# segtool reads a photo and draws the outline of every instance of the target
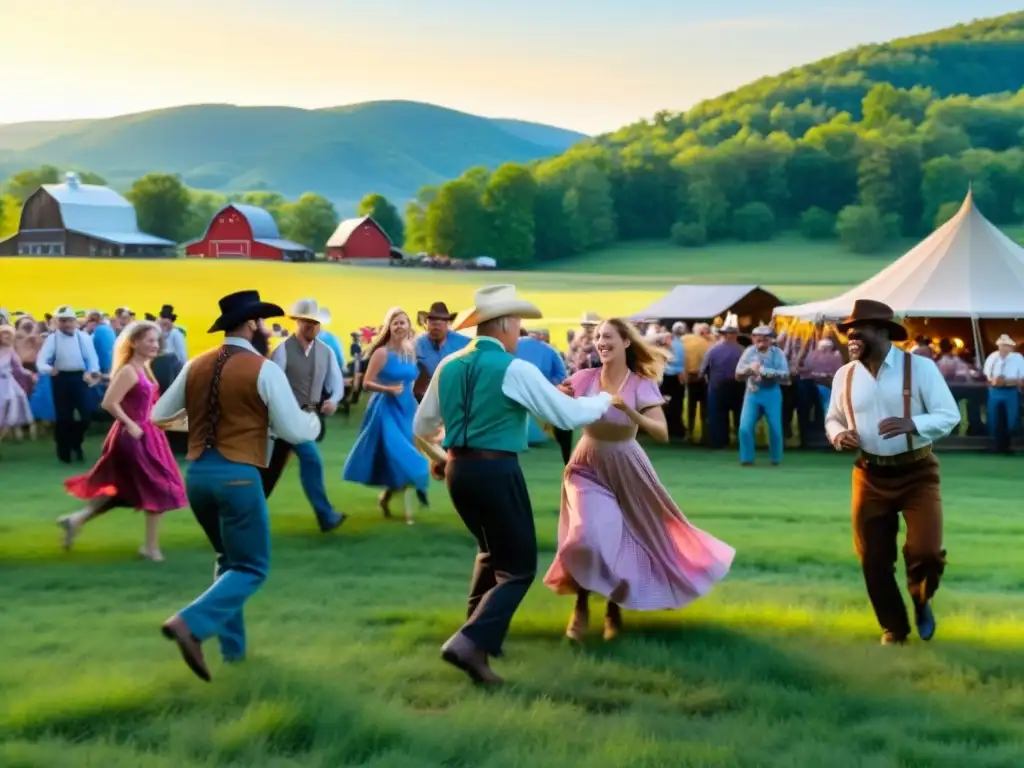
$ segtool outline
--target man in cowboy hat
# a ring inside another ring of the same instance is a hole
[[[745,383],[745,392],[738,430],[739,454],[741,466],[753,466],[755,459],[755,431],[758,422],[763,415],[768,425],[770,462],[774,467],[781,463],[784,448],[783,409],[781,386],[789,380],[790,366],[785,354],[775,343],[775,332],[769,325],[759,325],[751,333],[753,343],[742,354],[735,371],[736,379]]]
[[[78,315],[72,307],[65,305],[56,309],[53,315],[57,325],[57,331],[47,336],[37,358],[38,373],[53,377],[52,389],[55,413],[54,437],[58,459],[65,464],[73,460],[84,461],[83,442],[95,409],[89,388],[98,384],[101,379],[99,362],[91,336],[79,328]]]
[[[158,316],[158,321],[163,335],[162,354],[169,354],[174,356],[181,367],[188,361],[188,355],[185,337],[181,329],[176,326],[177,316],[172,305],[163,305]]]
[[[220,299],[220,314],[208,333],[225,333],[224,344],[189,361],[153,409],[152,420],[160,425],[172,423],[184,413],[188,421],[187,492],[191,508],[217,555],[216,579],[211,588],[163,624],[163,636],[176,642],[189,668],[206,682],[211,677],[200,645],[210,637],[218,637],[223,658],[228,661],[242,661],[246,651],[243,607],[268,576],[270,537],[267,505],[259,471],[269,463],[269,431],[296,445],[314,440],[321,430],[317,414],[301,411],[282,368],[265,358],[268,332],[263,320],[285,314],[279,306],[262,301],[258,292],[250,289]]]
[[[302,410],[319,414],[321,423],[325,425],[324,419],[334,414],[344,393],[343,375],[333,350],[319,338],[322,326],[330,322],[330,313],[325,309],[321,309],[315,299],[302,299],[293,305],[288,316],[296,322],[296,331],[276,347],[270,359],[285,372],[296,401]],[[323,465],[316,441],[294,444],[278,436],[274,443],[274,447],[267,471],[263,475],[265,495],[269,498],[292,452],[298,456],[302,488],[315,513],[321,531],[325,533],[335,530],[347,517],[336,511],[326,495]]]
[[[708,446],[713,449],[722,449],[728,446],[730,435],[730,415],[734,429],[738,430],[744,394],[744,384],[736,380],[736,370],[745,348],[738,342],[739,327],[736,315],[730,313],[718,330],[718,342],[708,349],[699,367],[699,376],[707,380],[708,404]]]
[[[1004,333],[996,341],[997,349],[988,356],[984,364],[983,372],[989,386],[987,400],[987,420],[989,432],[994,441],[993,450],[1000,453],[1011,453],[1012,437],[1016,430],[1020,419],[1020,389],[1024,381],[1024,356],[1015,351],[1017,344],[1009,335]]]
[[[902,351],[892,344],[909,338],[906,329],[896,322],[892,308],[873,300],[856,300],[851,315],[836,327],[847,336],[851,361],[839,369],[833,381],[832,395],[825,423],[826,435],[837,450],[858,450],[853,471],[852,518],[855,548],[861,563],[868,595],[883,633],[882,644],[904,644],[910,633],[907,611],[894,575],[900,511],[906,526],[906,541],[903,551],[907,582],[915,611],[915,622],[921,639],[930,640],[937,628],[930,602],[945,569],[939,464],[932,452],[932,442],[950,434],[960,421],[960,410],[936,364],[931,359]]]
[[[435,447],[444,430],[440,444],[446,452],[445,475],[454,507],[479,544],[469,598],[467,622],[442,647],[442,658],[480,683],[495,684],[503,682],[489,667],[488,657],[499,655],[512,618],[534,579],[537,562],[537,546],[530,497],[516,456],[527,449],[527,421],[531,415],[566,431],[597,421],[612,403],[610,394],[574,399],[557,390],[534,365],[514,357],[522,318],[541,318],[539,308],[517,295],[514,285],[494,285],[477,290],[474,305],[455,329],[476,327],[476,339],[463,350],[445,359],[438,367],[413,421],[416,438]]]
[[[444,302],[434,302],[427,311],[418,311],[417,316],[417,323],[426,329],[425,333],[419,335],[415,341],[415,351],[420,374],[414,385],[414,394],[419,402],[422,398],[428,384],[440,363],[445,357],[466,347],[470,341],[469,337],[451,330],[451,324],[455,318],[455,314],[450,312]]]

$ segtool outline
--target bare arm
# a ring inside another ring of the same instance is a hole
[[[138,382],[138,371],[134,366],[126,365],[120,368],[114,376],[102,400],[101,407],[110,414],[128,430],[131,435],[136,436],[141,433],[141,427],[125,413],[121,405],[124,398],[127,394]]]
[[[627,415],[638,427],[649,435],[658,443],[667,443],[669,439],[666,420],[662,406],[650,406],[640,411],[630,408],[625,409]]]
[[[397,394],[401,392],[401,385],[386,385],[376,381],[387,360],[387,350],[382,347],[374,351],[368,362],[366,370],[363,376],[363,388],[368,391],[375,392],[381,392],[391,394]]]

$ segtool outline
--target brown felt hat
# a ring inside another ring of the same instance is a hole
[[[872,325],[886,327],[889,331],[889,338],[894,341],[904,341],[908,339],[908,332],[901,324],[896,321],[893,309],[884,303],[872,300],[864,299],[855,301],[851,315],[841,322],[837,324],[837,328],[844,333],[860,325]]]

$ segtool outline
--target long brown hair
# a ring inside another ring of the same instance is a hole
[[[371,342],[364,354],[364,358],[369,360],[377,349],[388,345],[391,339],[391,331],[390,327],[395,318],[404,314],[409,321],[409,333],[411,337],[413,330],[410,315],[400,307],[394,306],[386,312],[380,332]],[[412,338],[406,338],[403,344],[403,352],[411,356],[413,352]]]
[[[628,369],[640,377],[657,381],[661,377],[670,356],[667,351],[654,346],[647,342],[634,325],[628,321],[620,318],[609,318],[603,321],[600,325],[611,325],[622,339],[629,342],[625,349],[626,364]]]
[[[112,364],[110,374],[111,378],[117,373],[119,369],[128,364],[135,352],[134,344],[148,332],[155,332],[159,338],[161,334],[161,329],[155,322],[147,321],[133,321],[121,331],[115,343],[112,358]],[[146,376],[155,383],[156,379],[151,369],[150,361],[146,361],[144,368]]]

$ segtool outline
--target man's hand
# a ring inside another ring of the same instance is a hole
[[[860,447],[858,433],[854,430],[846,430],[837,436],[833,444],[837,450],[854,450]]]
[[[564,394],[570,397],[575,397],[575,393],[570,379],[565,379],[561,384],[556,386],[556,390],[557,389]]]
[[[895,437],[916,433],[916,427],[912,419],[908,419],[899,417],[890,417],[879,422],[878,427],[879,434],[884,438],[889,439]]]
[[[446,463],[438,462],[430,462],[430,475],[436,480],[444,482],[446,470]]]
[[[325,401],[319,411],[325,416],[331,416],[336,412],[337,408],[336,404],[330,401]]]

